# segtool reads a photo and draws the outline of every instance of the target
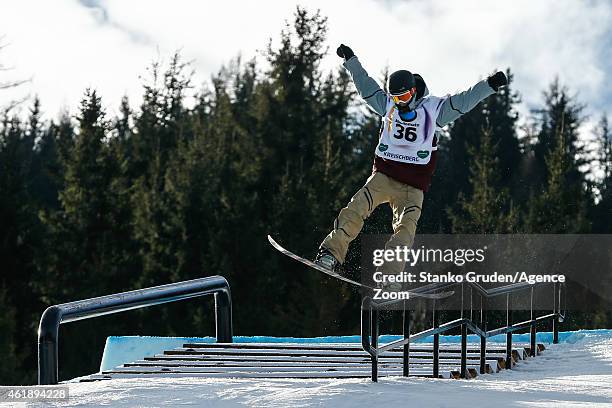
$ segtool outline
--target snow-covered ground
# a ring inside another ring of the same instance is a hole
[[[437,380],[421,378],[381,378],[378,384],[366,379],[344,379],[340,380],[318,379],[309,380],[269,379],[231,379],[175,378],[119,379],[87,383],[70,383],[70,401],[59,404],[33,403],[27,407],[153,407],[160,406],[241,407],[308,407],[312,406],[347,407],[464,407],[468,406],[487,407],[612,407],[612,337],[608,331],[582,333],[571,337],[568,342],[548,347],[544,353],[536,358],[521,361],[514,370],[506,370],[496,374],[481,375],[471,380]]]

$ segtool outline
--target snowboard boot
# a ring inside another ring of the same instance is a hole
[[[327,249],[323,247],[321,247],[318,252],[314,261],[314,263],[332,272],[338,273],[340,264],[333,254]]]

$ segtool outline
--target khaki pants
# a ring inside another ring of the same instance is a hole
[[[413,243],[417,225],[421,212],[423,197],[423,191],[395,180],[379,172],[375,172],[368,179],[365,184],[352,198],[346,207],[342,209],[334,223],[334,228],[324,240],[321,246],[327,248],[340,262],[344,263],[349,244],[360,232],[366,219],[378,205],[388,202],[393,210],[393,229],[394,233],[386,244],[384,249],[394,249],[399,246],[411,247]],[[405,262],[393,262],[384,264],[380,269],[386,274],[398,273],[404,270]]]

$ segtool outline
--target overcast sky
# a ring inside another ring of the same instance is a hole
[[[140,101],[142,75],[149,64],[160,56],[166,60],[177,49],[194,62],[196,84],[203,83],[225,63],[240,53],[246,58],[256,56],[270,38],[277,39],[285,20],[291,20],[297,3],[312,11],[319,9],[329,20],[328,44],[331,49],[323,63],[324,70],[335,69],[341,61],[334,53],[340,41],[351,46],[367,70],[377,79],[387,64],[391,70],[404,68],[423,74],[433,95],[443,95],[466,88],[495,69],[511,68],[515,75],[515,83],[523,98],[522,112],[542,102],[542,91],[555,75],[590,106],[588,111],[595,120],[604,112],[611,118],[612,109],[612,1],[544,0],[495,1],[479,0],[381,0],[225,1],[69,0],[4,0],[0,12],[0,34],[6,47],[0,51],[0,64],[14,68],[10,71],[0,71],[0,81],[31,78],[31,82],[13,91],[0,91],[0,107],[20,94],[40,95],[47,118],[55,118],[62,107],[75,111],[86,87],[97,88],[108,111],[115,112],[123,95],[129,95],[133,105]]]

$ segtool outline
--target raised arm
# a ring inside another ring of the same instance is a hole
[[[437,126],[442,127],[453,121],[473,109],[476,105],[487,97],[496,92],[502,86],[507,85],[507,79],[504,73],[500,71],[486,79],[479,82],[465,91],[458,93],[447,98],[442,105],[436,122]]]
[[[338,49],[337,54],[341,57],[346,59],[343,65],[349,72],[360,96],[374,112],[381,116],[385,115],[387,98],[385,93],[374,79],[370,77],[350,48],[342,44]]]

